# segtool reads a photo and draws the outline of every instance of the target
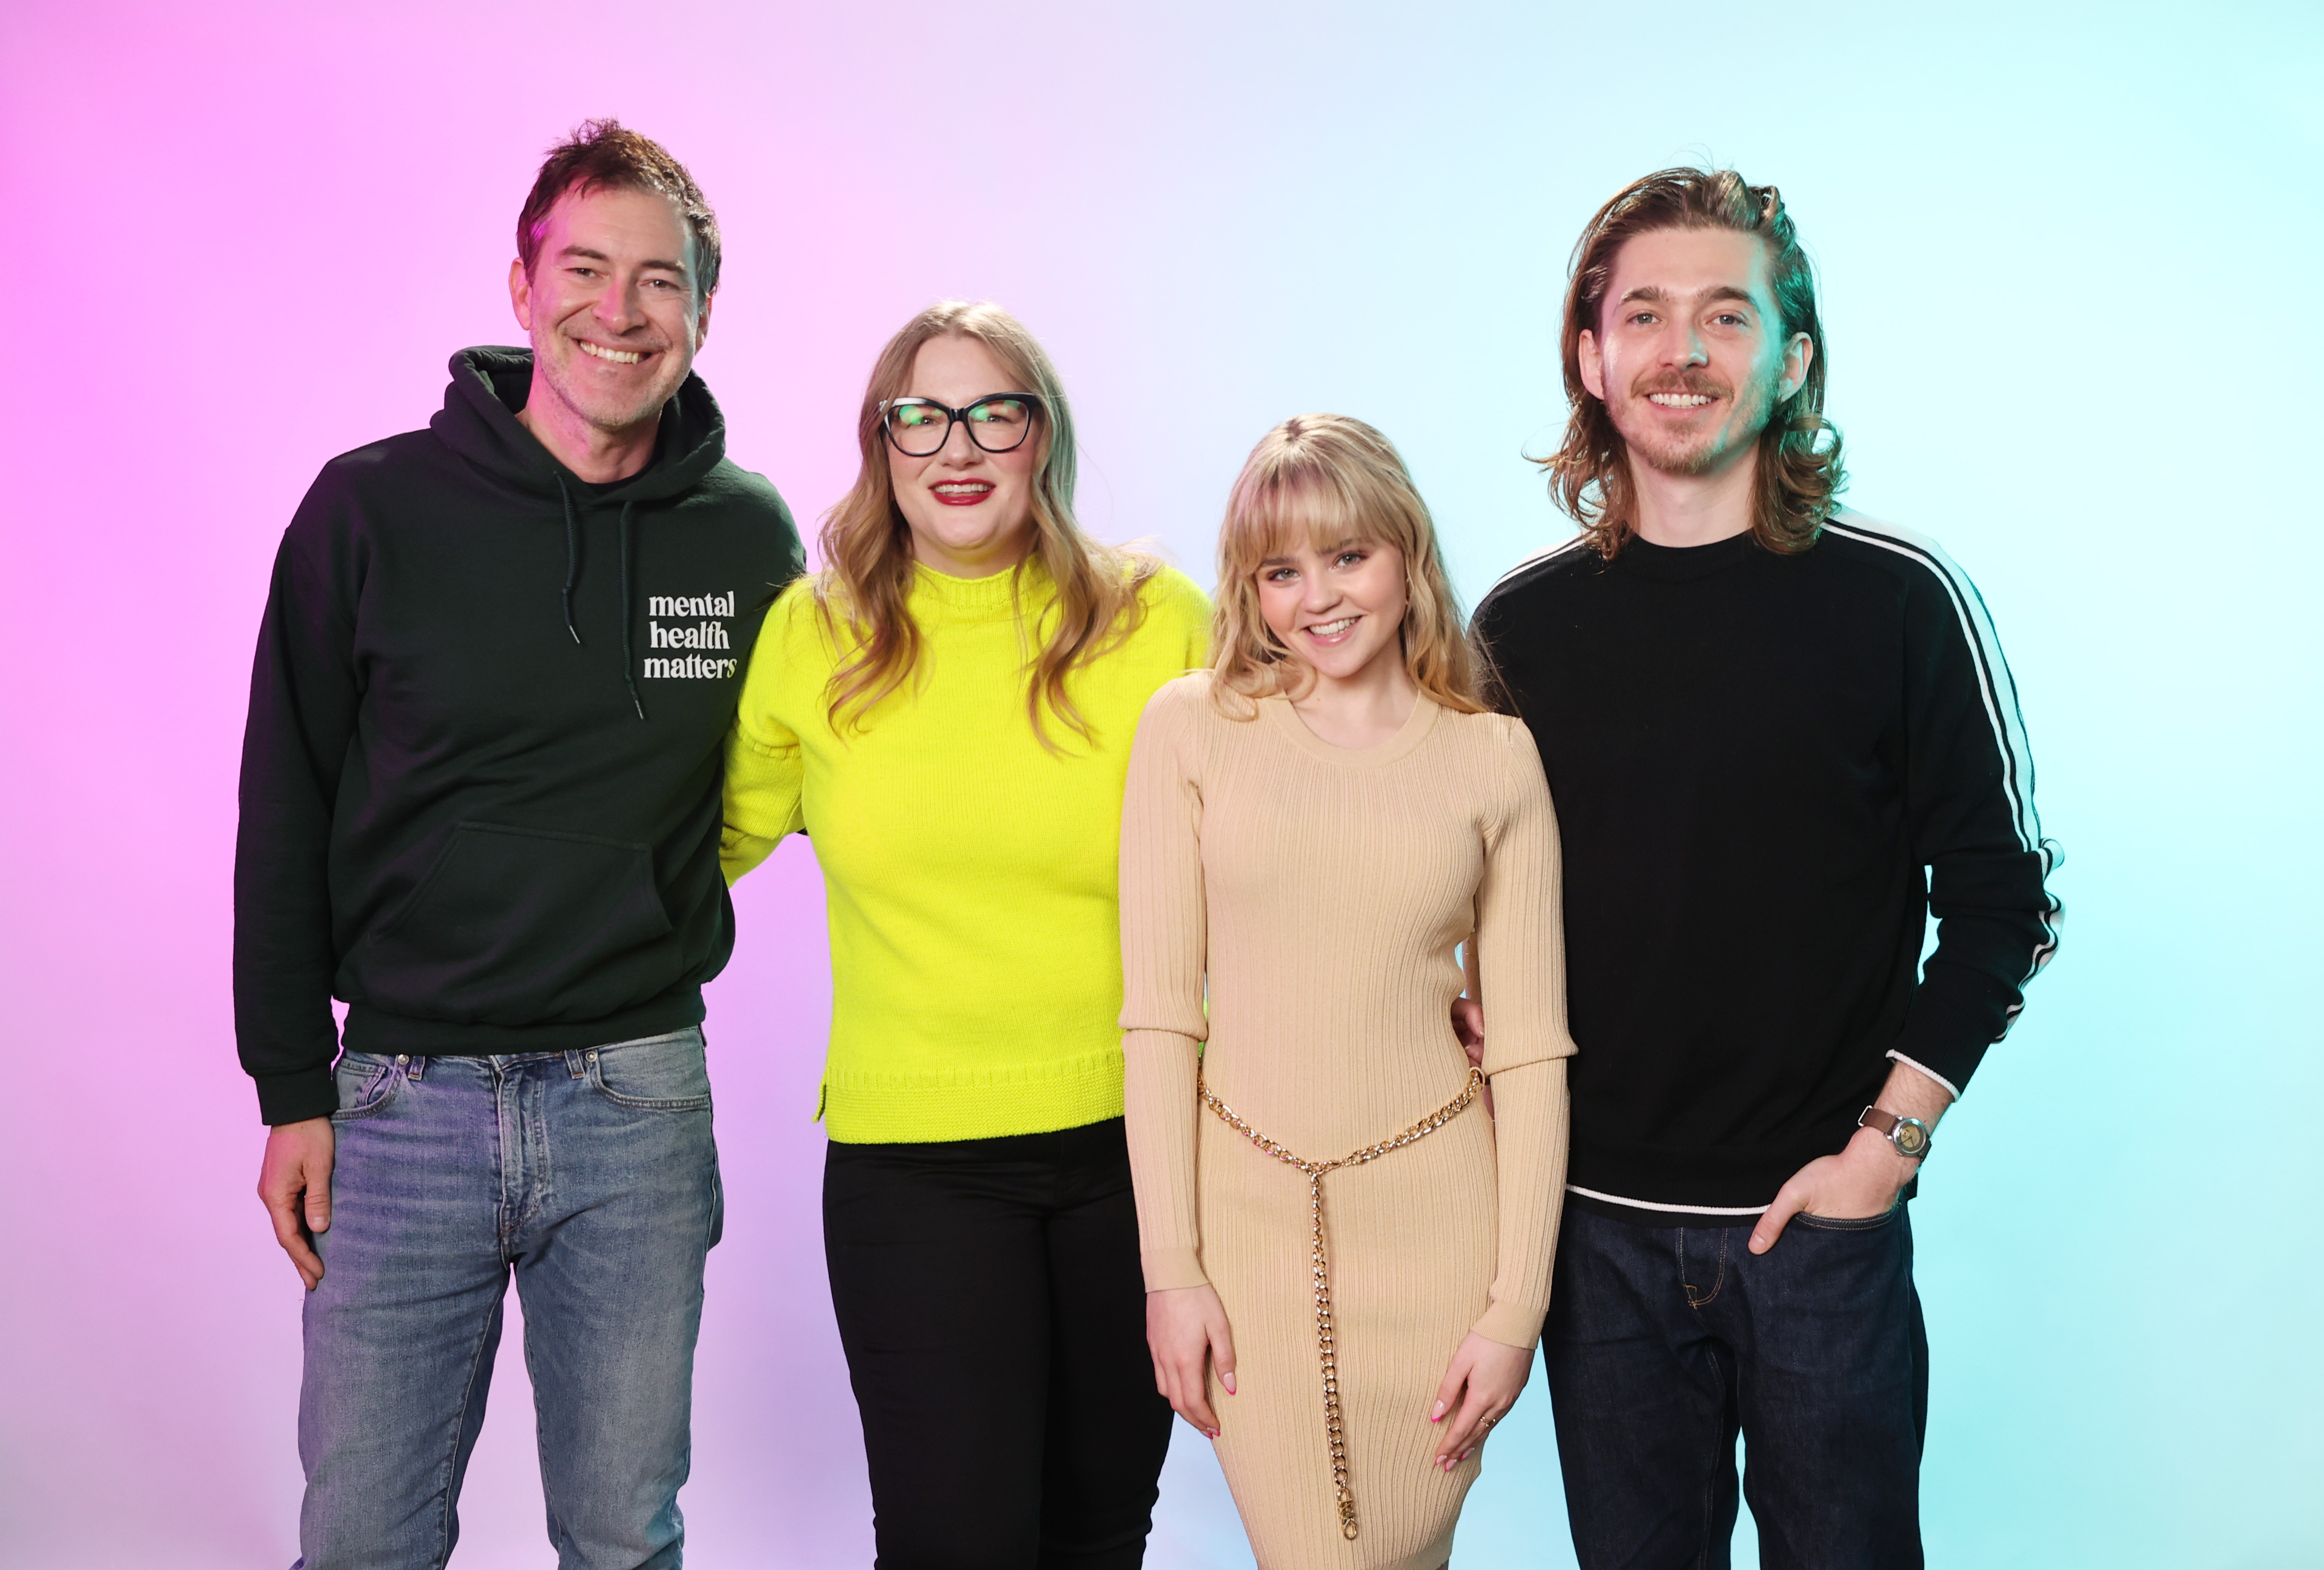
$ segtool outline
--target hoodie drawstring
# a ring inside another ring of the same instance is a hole
[[[621,600],[624,681],[639,718],[642,721],[648,718],[633,678],[635,661],[632,646],[632,596],[631,577],[631,525],[632,503],[625,501],[620,513]]]
[[[633,503],[624,502],[621,510],[619,529],[620,603],[624,684],[640,720],[648,718],[634,679],[631,525]],[[583,643],[573,618],[573,597],[580,566],[580,535],[576,510],[568,486],[561,475],[557,480],[563,504],[567,535],[567,569],[562,595],[565,624],[576,645]]]
[[[567,537],[567,568],[562,596],[564,620],[568,632],[576,646],[582,642],[573,618],[572,599],[578,575],[580,546],[577,517],[569,490],[559,475],[558,484],[563,504]]]

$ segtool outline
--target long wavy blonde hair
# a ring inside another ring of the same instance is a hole
[[[1217,595],[1213,633],[1213,700],[1231,718],[1254,718],[1257,698],[1275,695],[1297,699],[1313,679],[1313,670],[1277,638],[1262,615],[1256,578],[1263,562],[1302,539],[1321,551],[1351,540],[1393,544],[1404,556],[1407,605],[1401,629],[1402,651],[1408,674],[1429,698],[1458,713],[1481,713],[1477,659],[1463,632],[1464,619],[1443,564],[1429,511],[1392,443],[1374,427],[1350,417],[1325,413],[1294,416],[1269,431],[1252,450],[1231,491],[1219,540]]]
[[[1052,362],[1023,324],[998,305],[945,300],[922,310],[890,340],[876,361],[860,411],[858,430],[862,466],[854,486],[827,513],[819,535],[823,567],[812,583],[816,606],[842,656],[827,684],[827,716],[834,728],[862,729],[873,707],[912,678],[918,667],[923,637],[906,604],[914,572],[909,528],[896,501],[881,405],[907,393],[917,354],[929,340],[946,336],[973,339],[991,353],[1019,390],[1037,394],[1040,404],[1032,494],[1033,544],[1026,561],[1038,560],[1056,586],[1055,601],[1030,628],[1020,623],[1028,650],[1028,714],[1037,736],[1055,751],[1043,711],[1087,741],[1093,733],[1066,688],[1072,672],[1118,645],[1144,617],[1139,589],[1162,565],[1157,558],[1105,545],[1084,535],[1073,516],[1077,449],[1069,404]],[[1012,591],[1021,588],[1025,564],[1013,572]]]

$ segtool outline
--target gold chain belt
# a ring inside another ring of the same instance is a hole
[[[1356,1539],[1359,1530],[1355,1502],[1348,1482],[1347,1456],[1339,1394],[1332,1303],[1323,1228],[1322,1179],[1331,1171],[1368,1163],[1434,1131],[1464,1110],[1486,1085],[1481,1068],[1471,1067],[1465,1089],[1443,1107],[1395,1136],[1332,1161],[1307,1161],[1259,1132],[1207,1089],[1198,1066],[1197,1094],[1204,1105],[1268,1155],[1308,1175],[1310,1184],[1312,1261],[1319,1358],[1323,1383],[1326,1435],[1342,1531],[1345,1539]]]

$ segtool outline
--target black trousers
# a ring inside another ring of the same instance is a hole
[[[878,1570],[1134,1570],[1141,1565],[1172,1416],[1157,1390],[1144,1335],[1144,1294],[1123,1121],[1116,1120],[1055,1132],[956,1142],[829,1145],[824,1190],[825,1238],[836,1317],[862,1423],[874,1501]]]

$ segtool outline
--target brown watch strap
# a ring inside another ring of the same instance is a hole
[[[1895,1136],[1900,1125],[1909,1120],[1876,1106],[1867,1106],[1859,1115],[1857,1126],[1871,1129],[1887,1138],[1894,1146],[1896,1142]],[[1926,1131],[1926,1125],[1922,1125],[1923,1131],[1923,1143],[1921,1151],[1910,1153],[1912,1159],[1924,1159],[1933,1138]],[[1899,1154],[1908,1154],[1899,1147]]]

